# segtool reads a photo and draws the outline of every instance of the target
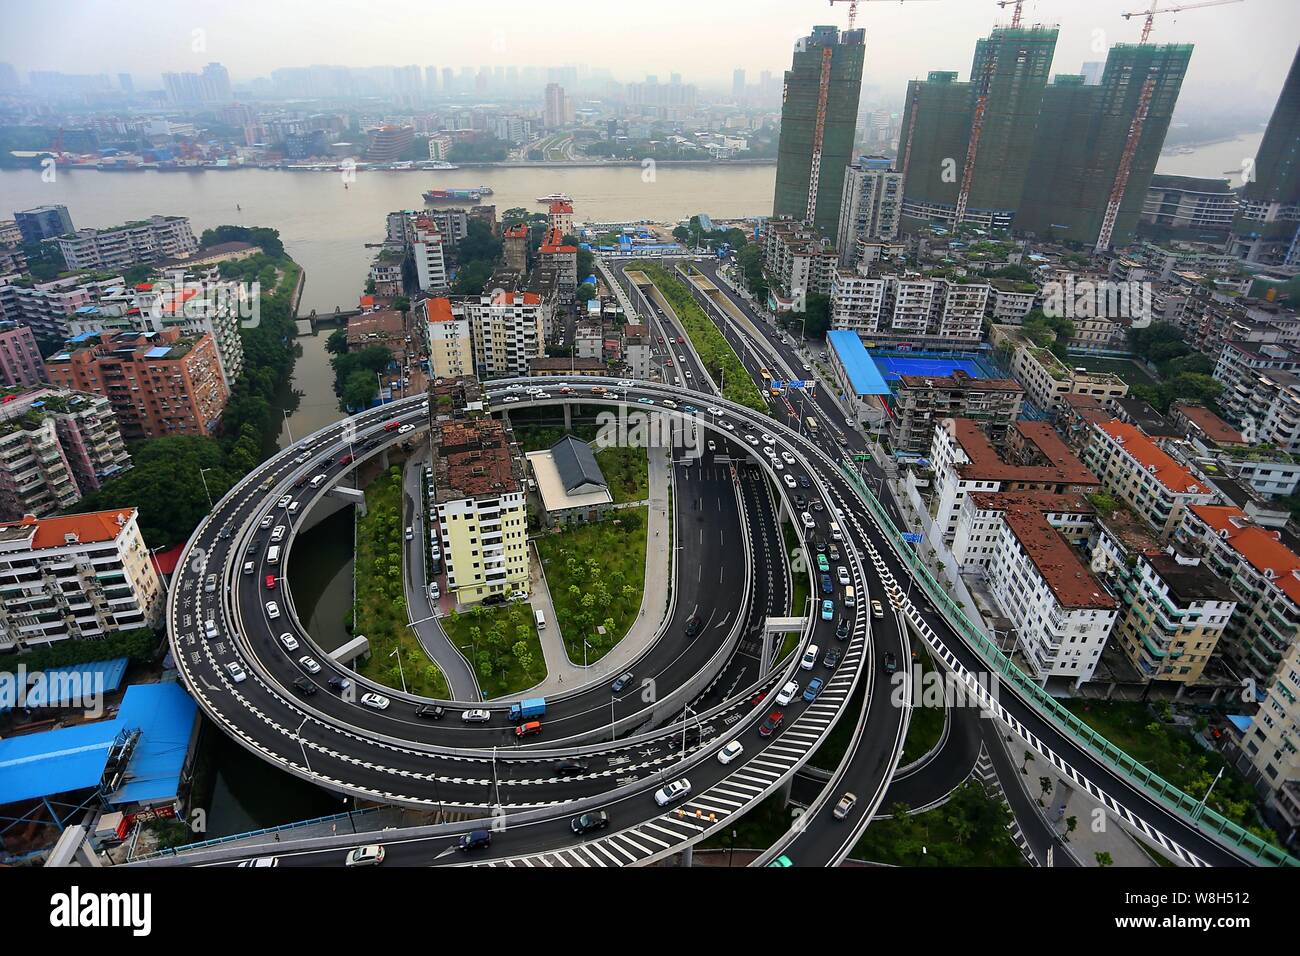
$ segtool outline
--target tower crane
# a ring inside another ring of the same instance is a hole
[[[1133,159],[1140,142],[1156,83],[1154,72],[1149,69],[1147,77],[1143,81],[1136,110],[1132,119],[1093,251],[1099,253],[1109,249],[1120,207],[1131,173]],[[1204,0],[1194,3],[1162,8],[1158,7],[1158,0],[1153,0],[1148,10],[1121,14],[1127,20],[1144,15],[1145,21],[1141,37],[1142,44],[1149,39],[1156,14],[1173,13],[1191,9],[1235,3],[1242,0]]]
[[[1145,17],[1145,20],[1140,42],[1145,43],[1151,34],[1154,23],[1154,16],[1158,14],[1179,12],[1185,10],[1243,2],[1243,0],[1201,0],[1197,2],[1162,8],[1158,6],[1159,0],[1152,0],[1149,10],[1123,13],[1122,16],[1127,20],[1140,16]]]
[[[1004,8],[1011,5],[1013,9],[1011,24],[1012,29],[1021,27],[1021,20],[1022,8],[1024,0],[997,0],[999,7]]]

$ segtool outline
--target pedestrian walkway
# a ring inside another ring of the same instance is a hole
[[[542,610],[547,623],[539,635],[547,670],[546,679],[524,693],[532,695],[557,695],[571,691],[590,681],[612,679],[652,644],[667,613],[670,598],[672,535],[668,512],[672,482],[672,470],[668,449],[653,448],[649,450],[647,539],[645,581],[640,612],[622,640],[601,659],[584,668],[581,660],[570,661],[541,566],[534,550],[532,559],[533,583],[530,605]]]

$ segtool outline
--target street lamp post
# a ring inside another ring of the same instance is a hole
[[[210,492],[206,483],[205,473],[209,470],[215,470],[215,468],[204,468],[200,467],[199,471],[201,479],[209,505],[210,512],[214,508]]]
[[[403,693],[407,693],[407,687],[404,676],[404,672],[400,652],[400,642],[395,648],[392,654],[388,655],[391,657],[396,656],[399,666],[399,675],[401,680]]]
[[[292,432],[287,413],[287,410],[282,408],[282,413],[286,430],[289,436],[291,445],[295,443]]]

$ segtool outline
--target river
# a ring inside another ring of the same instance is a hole
[[[0,219],[14,211],[53,202],[67,205],[75,227],[106,227],[157,213],[189,216],[196,232],[224,223],[278,228],[287,251],[307,272],[301,312],[355,308],[373,253],[364,246],[384,240],[386,212],[422,206],[421,192],[430,188],[489,186],[495,193],[482,201],[496,205],[499,214],[511,206],[545,211],[534,199],[558,191],[572,195],[578,220],[609,221],[644,218],[671,222],[702,212],[720,218],[771,214],[776,166],[659,166],[650,178],[638,167],[580,168],[485,168],[435,172],[359,172],[346,189],[341,174],[252,170],[194,173],[59,171],[53,183],[43,182],[37,170],[0,170]]]

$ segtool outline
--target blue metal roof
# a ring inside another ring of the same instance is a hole
[[[109,660],[49,669],[41,672],[42,678],[32,683],[23,700],[24,707],[52,707],[65,706],[76,701],[69,700],[69,695],[80,696],[91,692],[99,694],[116,692],[119,688],[128,664],[127,656]],[[16,684],[6,681],[0,682],[0,714],[12,709],[18,704]],[[59,696],[52,700],[47,699],[52,688]]]
[[[859,395],[890,395],[890,390],[864,346],[857,333],[851,330],[834,330],[827,333],[827,339],[838,360],[846,370],[855,393]]]
[[[122,729],[139,729],[142,734],[128,766],[125,786],[111,797],[114,805],[169,798],[176,793],[197,712],[197,706],[177,682],[133,686],[128,688],[116,718],[0,740],[0,805],[94,787],[100,782],[112,744]]]
[[[167,356],[171,350],[171,346],[160,346],[151,348],[146,352],[144,357],[147,359],[156,358],[162,358]]]

